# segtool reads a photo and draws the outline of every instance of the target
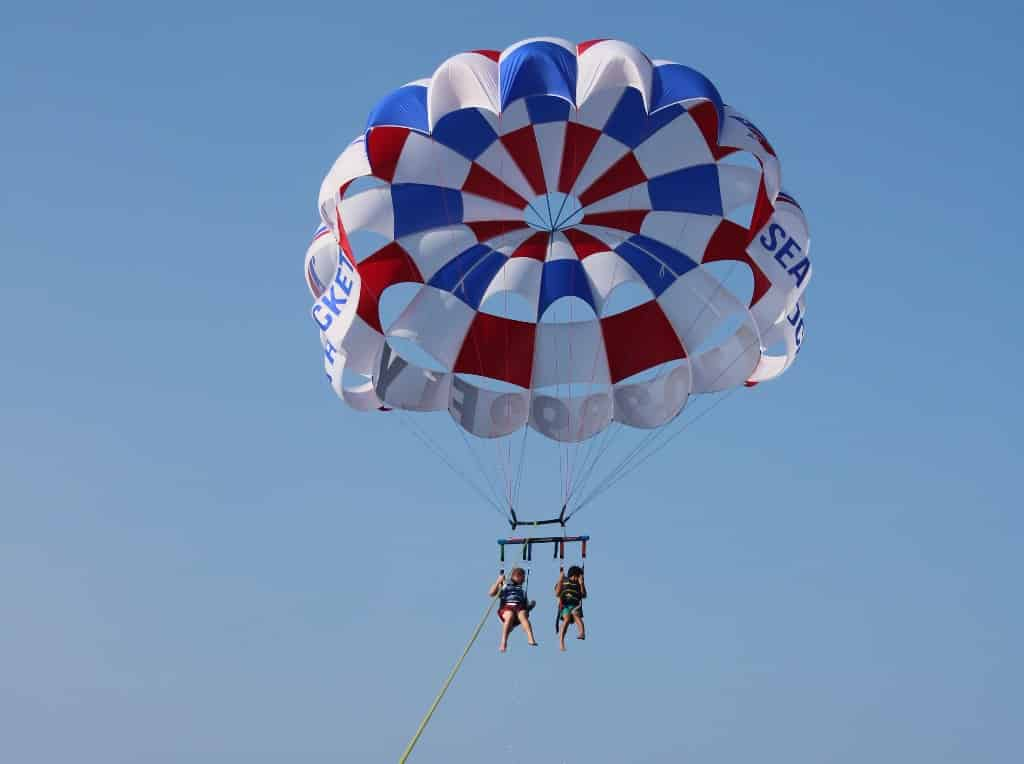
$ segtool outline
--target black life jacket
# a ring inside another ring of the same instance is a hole
[[[560,603],[564,606],[574,607],[582,602],[582,590],[579,583],[567,577],[563,577],[559,594]]]

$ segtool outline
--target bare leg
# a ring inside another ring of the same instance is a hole
[[[562,618],[561,624],[559,632],[560,648],[561,652],[566,650],[565,641],[565,637],[569,627],[570,622],[570,618]]]
[[[585,629],[584,622],[582,616],[575,612],[572,614],[572,618],[576,625],[578,633],[577,638],[581,640],[585,640]]]
[[[503,616],[503,620],[500,644],[499,645],[499,650],[503,652],[506,651],[507,647],[508,636],[514,624],[513,616],[513,612],[506,612]]]
[[[529,620],[528,613],[525,609],[520,609],[517,613],[519,623],[523,628],[526,633],[528,644],[535,646],[537,645],[532,629],[532,626]]]

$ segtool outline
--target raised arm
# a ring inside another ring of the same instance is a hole
[[[579,577],[579,583],[581,594],[581,599],[587,597],[587,592],[583,573],[581,573]]]
[[[490,588],[489,592],[489,596],[494,597],[500,592],[502,587],[504,583],[504,574],[500,574]]]

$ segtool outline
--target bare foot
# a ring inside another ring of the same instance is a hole
[[[538,646],[539,644],[538,642],[534,641],[530,642],[527,643],[531,646]]]
[[[566,647],[563,641],[560,645],[560,650],[562,651],[566,651]]]
[[[499,651],[501,652],[505,652],[507,649],[507,645],[503,644],[502,643],[499,647]]]

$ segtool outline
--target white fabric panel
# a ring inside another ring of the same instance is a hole
[[[529,238],[538,232],[534,229],[525,226],[521,229],[510,231],[488,240],[485,243],[493,249],[507,256],[511,256],[516,249]]]
[[[595,145],[579,175],[573,187],[572,193],[578,196],[587,189],[616,162],[629,151],[629,147],[603,133]]]
[[[433,411],[447,408],[452,374],[436,372],[418,367],[408,362],[400,356],[389,346],[385,344],[373,381],[376,394],[389,406],[405,410],[424,411]]]
[[[455,256],[473,246],[477,241],[475,234],[466,226],[460,224],[428,230],[403,237],[398,241],[413,260],[425,281],[429,281],[438,270]]]
[[[538,301],[543,268],[543,263],[528,257],[516,257],[508,260],[496,274],[485,293],[482,302],[484,302],[494,295],[506,291],[514,292],[522,296],[528,304],[535,307]]]
[[[370,326],[357,315],[353,318],[350,328],[339,341],[333,343],[346,358],[347,367],[355,373],[369,376],[373,373],[384,343],[383,335]]]
[[[804,212],[798,205],[789,203],[781,197],[777,197],[774,204],[775,212],[781,222],[794,237],[807,242],[807,246],[804,247],[805,251],[809,248],[810,240],[809,227]]]
[[[449,370],[453,368],[467,331],[475,315],[475,310],[449,292],[424,285],[386,333],[391,336],[413,341],[432,356],[444,367]]]
[[[384,406],[384,402],[378,397],[371,379],[359,385],[346,386],[341,389],[340,394],[344,402],[349,406],[358,411],[364,412],[379,409]]]
[[[657,298],[659,304],[688,353],[694,352],[726,318],[736,315],[747,315],[747,308],[706,269],[698,267],[691,270],[681,276]]]
[[[336,351],[321,334],[321,339],[324,350],[324,360],[325,372],[335,393],[348,405],[356,410],[365,412],[379,408],[383,403],[376,394],[371,380],[367,377],[360,385],[345,385],[343,381],[347,360],[344,354]]]
[[[468,222],[503,220],[513,220],[523,222],[523,212],[517,208],[502,204],[493,200],[471,194],[463,194],[463,221]]]
[[[673,171],[698,165],[714,163],[714,159],[703,135],[689,114],[683,113],[659,129],[645,141],[634,149],[634,153],[641,167],[649,178],[666,174]]]
[[[624,88],[617,89],[606,89],[592,95],[583,107],[570,112],[570,120],[596,129],[602,130],[621,99],[624,92]]]
[[[342,224],[348,233],[352,233],[356,231],[365,230],[377,233],[389,239],[394,237],[394,217],[390,187],[368,189],[344,198],[339,205],[339,213]]]
[[[470,172],[471,162],[453,150],[429,137],[414,131],[410,131],[401,152],[395,171],[392,183],[418,183],[457,189],[461,188]]]
[[[760,131],[750,128],[751,123],[744,115],[727,105],[724,108],[725,119],[720,131],[720,145],[738,148],[751,153],[760,160],[764,170],[766,191],[770,200],[774,201],[781,184],[781,170],[779,160],[765,149],[757,136]]]
[[[307,249],[304,261],[304,268],[307,284],[314,299],[318,298],[323,294],[334,279],[337,271],[340,254],[340,249],[331,231],[325,227],[321,227]]]
[[[538,323],[535,343],[531,386],[535,389],[572,383],[606,384],[611,380],[600,322],[595,319],[568,323]]]
[[[693,393],[717,392],[741,385],[750,377],[760,360],[761,350],[758,334],[753,322],[747,322],[739,328],[735,334],[722,344],[691,359],[693,370]]]
[[[323,222],[337,235],[335,213],[337,206],[340,202],[339,189],[354,179],[372,174],[368,158],[366,154],[364,136],[360,135],[348,145],[335,162],[323,180],[318,199],[318,204]]]
[[[428,124],[431,132],[442,117],[452,112],[468,108],[480,108],[497,115],[499,111],[498,63],[485,56],[473,53],[461,53],[450,58],[440,65],[431,78],[427,96]]]
[[[589,47],[578,59],[578,69],[576,95],[576,103],[582,106],[596,93],[610,89],[621,90],[626,87],[632,87],[640,91],[646,112],[650,112],[653,71],[651,62],[643,52],[629,44],[618,40],[606,40]]]
[[[510,434],[523,427],[528,421],[530,405],[530,394],[525,392],[499,392],[482,388],[455,374],[451,383],[448,411],[457,424],[476,436],[486,438],[495,438]]]
[[[547,262],[564,259],[577,260],[578,256],[570,243],[563,233],[559,231],[554,233],[550,238],[546,253],[545,261]]]
[[[607,246],[610,251],[613,248],[630,237],[631,233],[617,229],[593,225],[578,225],[574,227],[597,238]]]
[[[767,349],[780,342],[784,343],[785,351],[783,355],[773,356],[762,354],[761,360],[748,381],[755,383],[766,381],[778,377],[789,368],[795,360],[803,339],[806,303],[801,299],[790,314],[784,316],[766,332],[762,332],[762,343]]]
[[[717,165],[722,206],[725,213],[747,204],[753,204],[756,200],[761,178],[761,173],[753,168],[726,164]]]
[[[648,429],[663,425],[675,417],[686,404],[691,385],[691,368],[689,363],[684,360],[680,365],[652,380],[628,384],[619,384],[614,387],[614,420],[630,426]]]
[[[565,136],[566,122],[551,122],[533,126],[538,145],[546,186],[549,192],[556,191],[560,172]]]
[[[601,314],[608,298],[615,288],[624,283],[631,282],[643,282],[641,278],[627,262],[614,251],[596,253],[589,256],[582,261],[582,265],[590,283],[591,289],[595,299],[597,312]]]
[[[495,141],[474,161],[515,191],[525,200],[531,200],[535,195],[530,185],[514,161],[500,141]]]
[[[701,262],[708,243],[721,221],[720,217],[679,212],[653,211],[646,216],[641,227],[641,233],[685,254],[696,262]]]
[[[590,395],[567,398],[535,394],[531,401],[529,423],[531,427],[547,437],[563,442],[578,442],[594,436],[606,427],[611,421],[613,409],[612,396],[607,393],[595,393]]]
[[[531,124],[531,119],[528,112],[525,99],[519,99],[507,105],[504,111],[500,113],[497,124],[499,136],[513,132]]]
[[[586,214],[610,211],[645,209],[650,209],[651,203],[648,187],[646,181],[593,203],[585,208]]]

